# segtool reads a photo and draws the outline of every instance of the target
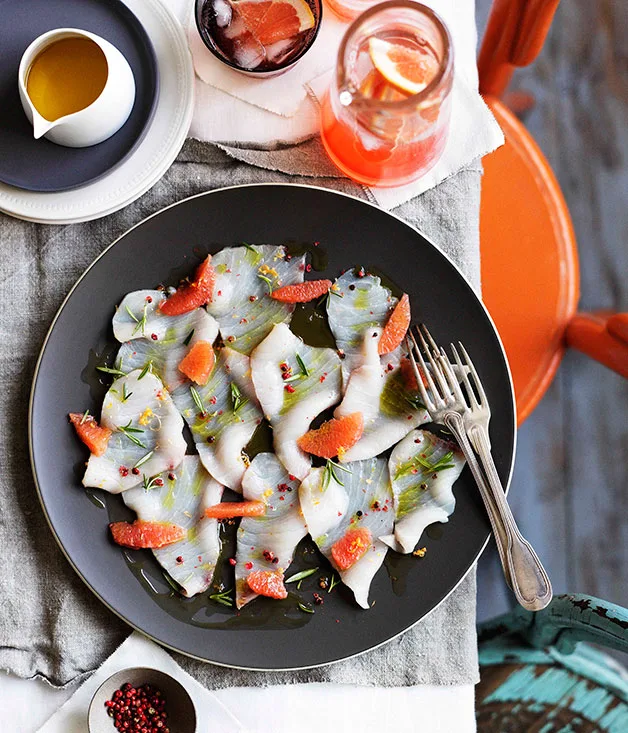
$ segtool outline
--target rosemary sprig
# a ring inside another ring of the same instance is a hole
[[[241,244],[249,250],[256,254],[258,254],[258,253],[255,247],[245,242],[241,242],[243,243]]]
[[[304,378],[304,374],[297,374],[282,380],[284,384],[287,384],[296,381],[298,381]]]
[[[240,390],[236,384],[233,381],[230,386],[232,403],[233,411],[236,412],[249,401],[247,398],[243,396]]]
[[[309,376],[309,372],[307,368],[299,354],[297,353],[295,356],[303,377],[307,377]]]
[[[147,477],[144,473],[143,478],[143,487],[145,491],[149,491],[153,489],[158,487],[157,481],[160,477],[157,475],[151,478]]]
[[[407,461],[399,466],[395,473],[394,480],[396,480],[402,476],[406,475],[415,469],[421,469],[421,473],[434,473],[454,467],[454,464],[450,462],[454,454],[453,451],[450,451],[435,462],[431,463],[426,459],[418,455]]]
[[[326,490],[329,484],[332,479],[341,486],[344,486],[344,482],[340,479],[336,473],[336,469],[351,474],[352,471],[329,459],[325,466],[323,477],[322,486],[323,490]]]
[[[183,345],[188,346],[194,334],[195,330],[196,329],[192,329],[191,331],[183,342]]]
[[[318,567],[306,570],[297,573],[291,576],[284,581],[285,584],[293,582],[300,581],[318,572],[319,568]]]
[[[83,415],[79,424],[80,425],[84,424],[84,422],[90,417],[90,413],[88,408],[83,414]]]
[[[163,577],[172,588],[175,592],[181,595],[181,589],[177,583],[165,572],[163,572]]]
[[[147,309],[148,303],[144,302],[143,311],[141,319],[138,319],[135,315],[126,304],[125,308],[130,317],[135,321],[136,325],[133,331],[134,336],[140,329],[143,335],[145,333],[145,329],[147,322]]]
[[[265,281],[268,287],[268,295],[272,294],[273,290],[273,284],[271,279],[260,273],[258,273],[258,277],[264,281]]]
[[[306,613],[313,614],[314,610],[310,608],[303,604],[304,603],[299,602],[298,604],[298,608],[302,611]]]
[[[152,373],[152,360],[149,360],[140,373],[137,377],[138,381],[144,378],[149,371]]]
[[[135,323],[139,323],[139,320],[130,309],[128,305],[125,305],[125,308],[128,314],[135,322]]]
[[[135,437],[134,433],[141,433],[145,432],[141,429],[131,427],[132,421],[133,420],[129,420],[128,424],[124,426],[119,426],[119,430],[125,434],[127,438],[140,447],[145,448],[147,447],[136,437]]]
[[[333,285],[323,297],[320,302],[325,299],[327,308],[330,304],[330,299],[332,295],[340,298],[344,298],[344,293],[340,292],[337,290],[333,289]]]
[[[331,592],[336,585],[340,584],[340,579],[334,574],[332,574],[327,592],[327,593],[331,593]]]
[[[191,386],[190,389],[190,393],[195,405],[201,414],[204,415],[206,414],[206,410],[202,400],[198,392],[195,387]]]
[[[421,409],[425,409],[425,405],[421,401],[418,395],[414,395],[414,396],[405,394],[404,396],[407,402],[411,405],[413,409],[417,410]]]
[[[128,391],[126,382],[124,383],[123,384],[123,388],[121,402],[125,402],[131,397],[133,393]]]
[[[141,458],[140,458],[134,466],[134,468],[138,468],[148,461],[154,454],[154,450],[151,450]]]
[[[97,366],[96,369],[104,373],[111,374],[117,376],[126,376],[126,373],[118,369],[101,366]]]
[[[213,600],[225,606],[229,607],[233,607],[234,603],[232,599],[229,594],[231,593],[231,589],[222,592],[209,595],[209,599]]]

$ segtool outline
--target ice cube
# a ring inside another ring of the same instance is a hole
[[[296,47],[298,38],[295,35],[294,37],[278,41],[270,45],[266,46],[266,57],[269,62],[277,65],[281,64]]]
[[[232,13],[230,21],[223,31],[225,37],[229,39],[236,39],[245,36],[246,34],[250,34],[242,18],[235,9],[232,9]]]
[[[232,9],[230,4],[225,0],[214,0],[213,7],[216,23],[218,27],[225,28],[229,25],[232,19]]]
[[[240,67],[244,69],[253,69],[263,63],[266,57],[264,48],[251,33],[247,32],[233,41],[233,61]]]

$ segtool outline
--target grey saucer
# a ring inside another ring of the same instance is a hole
[[[184,687],[174,678],[163,671],[144,667],[136,667],[120,670],[112,675],[98,688],[91,701],[88,712],[88,727],[89,733],[115,733],[116,729],[105,705],[106,701],[111,699],[114,692],[122,687],[126,682],[135,687],[148,684],[160,690],[166,701],[166,711],[168,715],[167,725],[171,733],[193,733],[197,730],[195,708],[191,697]]]
[[[0,0],[0,144],[0,181],[25,190],[44,192],[60,191],[75,188],[101,177],[124,160],[140,143],[152,118],[158,94],[158,71],[154,49],[142,25],[132,12],[119,0]],[[18,67],[23,52],[32,41],[42,33],[59,27],[73,27],[93,32],[109,41],[120,50],[130,64],[136,82],[136,99],[130,117],[120,130],[107,140],[97,145],[85,148],[69,148],[54,144],[43,138],[36,140],[21,105],[18,92]]]

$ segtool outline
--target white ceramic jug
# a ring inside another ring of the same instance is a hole
[[[44,33],[33,41],[23,54],[19,68],[18,77],[20,98],[27,117],[32,124],[35,138],[44,137],[52,142],[69,147],[86,147],[102,142],[119,130],[129,117],[135,100],[135,82],[131,68],[122,53],[108,41],[92,33],[83,30],[71,28],[61,28]],[[34,106],[27,92],[27,79],[30,68],[35,59],[45,48],[58,41],[70,37],[89,39],[99,46],[105,56],[108,68],[107,79],[99,96],[85,108],[52,121],[45,119]]]

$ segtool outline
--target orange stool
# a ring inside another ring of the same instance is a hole
[[[578,349],[628,378],[628,314],[578,314],[579,278],[577,247],[569,212],[558,183],[546,159],[524,126],[500,99],[509,82],[515,67],[528,65],[536,58],[543,44],[559,0],[494,0],[478,60],[481,92],[504,132],[506,144],[483,160],[485,170],[482,187],[480,223],[483,298],[502,338],[513,374],[519,425],[529,416],[551,383],[567,346]]]

